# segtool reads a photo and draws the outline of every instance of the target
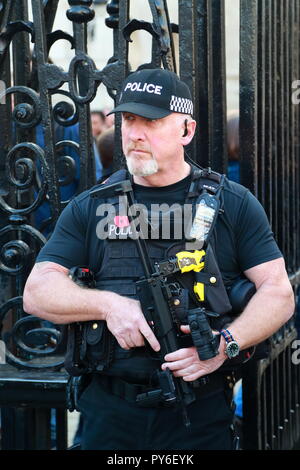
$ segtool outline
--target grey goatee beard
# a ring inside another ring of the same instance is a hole
[[[144,162],[140,161],[137,162],[134,158],[130,157],[127,157],[126,160],[128,170],[132,176],[149,176],[154,174],[157,173],[158,169],[158,165],[157,161],[153,158],[150,160],[142,161]]]

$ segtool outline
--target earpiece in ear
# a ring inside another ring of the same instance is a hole
[[[184,122],[185,127],[184,134],[183,133],[182,137],[186,137],[188,135],[187,120],[186,118]]]

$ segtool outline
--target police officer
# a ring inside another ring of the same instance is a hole
[[[84,417],[82,449],[231,449],[233,444],[231,426],[233,410],[222,365],[239,352],[266,339],[291,317],[294,309],[293,293],[289,283],[282,256],[275,242],[265,214],[260,204],[247,189],[225,179],[222,195],[222,212],[215,223],[213,249],[222,277],[222,282],[228,289],[239,277],[244,276],[255,284],[256,292],[242,313],[237,317],[219,334],[218,355],[207,360],[201,360],[195,346],[182,347],[170,353],[159,364],[154,357],[161,347],[151,325],[146,320],[137,297],[135,283],[143,274],[128,220],[120,211],[120,203],[113,199],[97,200],[90,198],[90,190],[74,198],[61,214],[52,237],[41,251],[26,284],[24,294],[24,310],[56,324],[83,322],[90,326],[86,331],[86,345],[88,357],[94,368],[90,367],[87,384],[79,400],[79,407]],[[119,103],[113,111],[122,113],[122,143],[128,171],[123,170],[111,176],[105,185],[131,177],[136,202],[141,203],[149,210],[154,207],[155,217],[148,214],[145,219],[148,224],[146,242],[152,261],[168,258],[170,248],[185,241],[185,233],[174,233],[178,217],[185,212],[168,211],[175,203],[181,208],[198,196],[201,186],[195,186],[197,171],[185,158],[184,147],[190,143],[195,133],[196,123],[193,117],[193,104],[189,89],[173,72],[159,69],[145,69],[130,74],[124,82]],[[196,399],[186,408],[191,422],[189,427],[184,426],[180,410],[176,407],[165,407],[155,403],[151,406],[141,408],[136,401],[137,394],[151,385],[157,368],[169,369],[174,377],[182,379],[194,389]],[[86,266],[95,273],[96,289],[79,288],[67,275],[72,266]],[[162,227],[166,213],[171,221],[171,229],[167,237]],[[189,336],[190,327],[182,320],[181,332]],[[113,211],[108,217],[101,204],[111,204]],[[191,189],[197,187],[196,195]],[[201,381],[204,376],[210,380]]]

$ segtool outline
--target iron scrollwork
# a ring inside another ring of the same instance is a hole
[[[117,100],[121,82],[131,70],[128,61],[128,47],[133,32],[139,29],[146,30],[152,43],[152,63],[140,64],[139,68],[159,65],[176,71],[176,65],[172,34],[178,31],[178,26],[170,24],[166,0],[148,0],[153,22],[129,18],[130,0],[113,0],[106,2],[107,15],[106,26],[113,29],[114,53],[102,70],[97,68],[94,61],[87,53],[87,25],[95,16],[92,1],[69,0],[66,15],[73,26],[73,35],[57,29],[52,31],[58,3],[52,0],[45,1],[31,0],[33,22],[24,15],[27,10],[27,0],[21,0],[17,4],[10,1],[0,3],[0,76],[8,85],[5,92],[6,105],[0,109],[0,118],[6,122],[8,131],[0,136],[4,166],[0,168],[0,174],[5,182],[5,187],[0,188],[0,209],[3,223],[0,227],[0,276],[9,276],[10,280],[5,302],[0,306],[0,316],[2,327],[1,337],[6,341],[8,362],[18,368],[37,369],[62,367],[63,329],[26,314],[22,307],[22,294],[25,281],[39,251],[46,241],[63,207],[68,203],[69,197],[64,196],[63,189],[72,187],[73,195],[93,185],[95,181],[93,165],[89,108],[97,93],[98,88],[102,83],[113,100]],[[74,57],[65,71],[50,60],[51,47],[61,40],[66,40],[74,51]],[[121,123],[117,117],[115,124],[116,141],[114,161],[115,169],[123,165],[122,152],[118,138]],[[11,66],[21,40],[29,55],[23,58],[17,70]],[[45,206],[48,211],[47,217],[38,225],[36,215]],[[68,129],[77,129],[78,140],[73,140],[66,136]],[[52,100],[57,94],[63,98],[52,106]],[[30,43],[33,47],[30,53]]]

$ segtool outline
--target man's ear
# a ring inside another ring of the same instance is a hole
[[[193,138],[195,133],[196,126],[196,122],[195,120],[191,120],[185,119],[184,123],[184,127],[182,136],[181,141],[182,139],[182,145],[184,146],[189,144]]]
[[[185,128],[184,126],[184,132],[182,136],[182,137],[186,137],[188,134],[187,121],[188,123],[187,119],[185,119],[184,124]]]

